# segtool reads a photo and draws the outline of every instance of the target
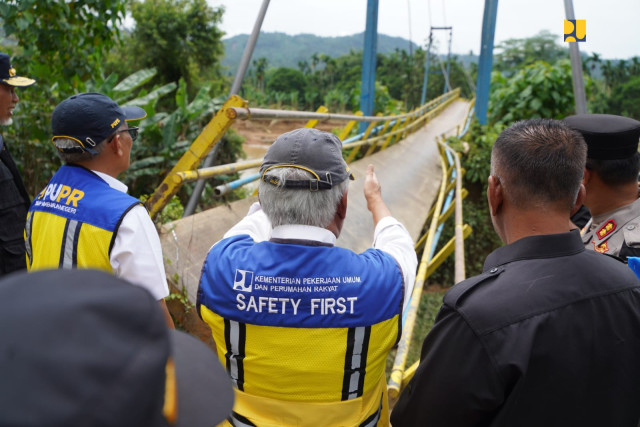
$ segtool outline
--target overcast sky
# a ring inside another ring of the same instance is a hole
[[[460,54],[479,53],[484,5],[484,0],[379,0],[378,33],[405,38],[425,47],[430,26],[453,26],[452,52]],[[291,35],[308,33],[324,36],[340,36],[363,32],[365,28],[367,0],[271,0],[262,28],[266,32],[283,32]],[[579,44],[580,50],[589,53],[595,52],[608,59],[620,58],[625,59],[640,55],[640,0],[573,0],[576,19],[585,19],[587,24],[587,41]],[[558,42],[563,43],[563,22],[565,15],[563,0],[499,0],[495,44],[510,38],[522,38],[532,36],[545,29],[558,36]],[[211,6],[225,6],[222,28],[228,37],[239,34],[249,34],[252,30],[263,0],[207,0]],[[439,46],[439,53],[446,53],[447,35],[446,31],[436,31],[434,36]]]

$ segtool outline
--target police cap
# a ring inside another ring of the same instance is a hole
[[[630,157],[637,152],[640,135],[640,122],[630,118],[620,116],[605,114],[580,114],[565,118],[563,121],[570,127],[580,132],[587,143],[588,149],[587,157],[592,159],[605,160],[625,159]]]

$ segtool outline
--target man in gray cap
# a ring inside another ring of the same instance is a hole
[[[638,151],[638,143],[640,136],[640,122],[630,118],[604,114],[584,114],[566,117],[564,122],[582,134],[588,146],[587,159],[583,182],[586,189],[586,197],[584,203],[593,216],[583,229],[583,242],[587,248],[603,253],[617,256],[625,260],[630,256],[640,256],[640,200],[638,196],[638,175],[640,168],[640,155]]]
[[[343,158],[341,141],[333,134],[303,127],[279,136],[267,152],[262,165],[258,204],[211,249],[206,259],[198,292],[197,311],[211,328],[221,361],[226,367],[236,389],[236,402],[230,423],[234,425],[330,426],[339,425],[389,425],[385,375],[385,358],[400,336],[402,312],[413,287],[417,262],[412,240],[405,228],[391,215],[382,198],[380,185],[370,164],[364,184],[364,195],[375,226],[373,248],[359,254],[333,245],[341,232],[347,209],[347,192],[351,174]]]
[[[0,277],[13,271],[26,269],[23,231],[26,217],[30,202],[30,198],[14,161],[5,142],[0,134]],[[13,111],[19,101],[16,91],[16,87],[26,87],[36,83],[33,79],[17,76],[16,71],[11,65],[9,55],[0,52],[0,125],[11,125]]]
[[[128,121],[143,119],[147,115],[141,108],[132,106],[121,107],[107,96],[97,93],[84,93],[68,97],[56,107],[52,116],[52,141],[64,163],[31,204],[25,228],[28,270],[92,268],[109,272],[136,285],[146,288],[159,302],[168,324],[174,326],[163,299],[169,294],[158,233],[146,210],[139,200],[126,194],[127,186],[116,178],[129,167],[132,145],[138,134],[138,128],[129,126]]]

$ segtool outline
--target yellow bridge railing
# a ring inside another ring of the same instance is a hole
[[[416,243],[416,252],[422,248],[422,254],[410,303],[406,312],[401,339],[398,346],[388,385],[388,395],[393,404],[398,397],[400,392],[413,376],[420,362],[415,362],[412,366],[405,370],[408,353],[413,334],[418,308],[426,280],[455,249],[455,284],[465,279],[464,246],[464,241],[471,233],[471,227],[463,223],[462,202],[468,192],[462,188],[462,178],[465,172],[461,167],[458,153],[443,142],[438,141],[442,168],[441,185],[435,205],[431,209],[428,215],[427,222],[431,219],[428,231]],[[441,248],[439,252],[434,255],[434,243],[437,229],[449,218],[455,209],[455,236]],[[454,190],[453,202],[443,209],[445,198]],[[468,117],[473,105],[473,100],[469,108]],[[436,211],[441,214],[435,216]]]
[[[260,166],[262,159],[198,169],[197,167],[207,155],[219,142],[236,119],[269,120],[277,118],[307,120],[306,127],[314,127],[319,121],[334,120],[347,122],[339,135],[344,144],[343,149],[348,163],[354,160],[359,154],[365,156],[388,147],[425,124],[459,96],[459,89],[455,89],[406,114],[390,116],[363,116],[361,112],[352,115],[329,113],[325,107],[320,107],[317,112],[290,111],[249,108],[248,102],[235,95],[230,97],[203,130],[145,203],[151,216],[155,217],[179,190],[184,183],[213,177]],[[357,122],[369,122],[367,130],[362,134],[349,138]],[[359,151],[366,148],[364,154]]]

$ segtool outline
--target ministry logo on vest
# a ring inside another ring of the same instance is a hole
[[[233,289],[245,292],[252,292],[254,276],[254,271],[236,269],[234,282]]]

